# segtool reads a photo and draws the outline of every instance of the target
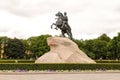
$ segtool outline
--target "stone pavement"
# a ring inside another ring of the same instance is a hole
[[[17,72],[8,73],[4,72],[6,73],[2,72],[4,73],[0,73],[0,80],[120,80],[120,73],[118,72],[86,72],[72,73],[54,73],[56,72],[52,73],[34,73],[36,72],[32,73],[25,72],[21,72],[17,73],[19,72],[15,73]]]

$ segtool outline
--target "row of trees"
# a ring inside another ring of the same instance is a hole
[[[24,39],[19,39],[15,38],[13,39],[6,37],[0,37],[0,53],[1,57],[0,55],[1,58],[14,59],[24,59],[22,58],[27,59],[33,58],[34,59],[42,55],[46,52],[48,52],[50,48],[49,47],[47,44],[46,39],[52,35],[39,35],[41,36],[31,37],[26,40]]]
[[[38,57],[42,55],[50,50],[49,46],[48,46],[46,41],[48,37],[52,36],[50,35],[41,35],[39,36],[31,37],[26,40],[24,39],[19,39],[15,38],[13,39],[6,37],[0,37],[0,56],[1,54],[0,58],[15,59],[28,59],[32,58],[36,59]],[[82,50],[90,57],[94,59],[119,59],[120,57],[120,33],[117,33],[119,34],[112,39],[105,34],[103,34],[97,38],[95,39],[84,40],[80,39],[82,40],[75,39],[73,40],[76,44],[77,42],[78,47]]]
[[[75,41],[78,45],[80,49],[81,49],[90,57],[94,59],[110,59],[115,60],[120,58],[120,33],[117,33],[119,34],[112,39],[105,34],[103,34],[99,37],[95,39],[85,40],[75,40]]]

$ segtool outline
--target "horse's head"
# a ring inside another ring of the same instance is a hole
[[[60,12],[56,13],[55,15],[59,17],[63,17],[63,14]]]
[[[60,16],[60,12],[56,13],[55,15],[59,17]]]

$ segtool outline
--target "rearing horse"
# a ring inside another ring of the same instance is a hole
[[[55,15],[58,16],[56,23],[54,23],[51,25],[51,29],[54,24],[56,26],[55,29],[58,30],[58,27],[60,29],[63,37],[65,37],[65,32],[67,34],[70,39],[74,39],[72,38],[71,27],[70,29],[69,25],[65,24],[64,26],[63,23],[63,19],[64,17],[62,13],[60,12],[59,12]]]

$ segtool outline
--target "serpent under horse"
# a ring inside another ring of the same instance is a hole
[[[73,39],[71,29],[68,24],[63,25],[63,19],[64,17],[62,13],[60,12],[59,12],[55,15],[58,17],[56,23],[53,23],[51,26],[52,29],[53,25],[57,26],[53,29],[59,30],[57,29],[59,28],[60,29],[63,37],[65,37],[65,32],[71,40]]]

